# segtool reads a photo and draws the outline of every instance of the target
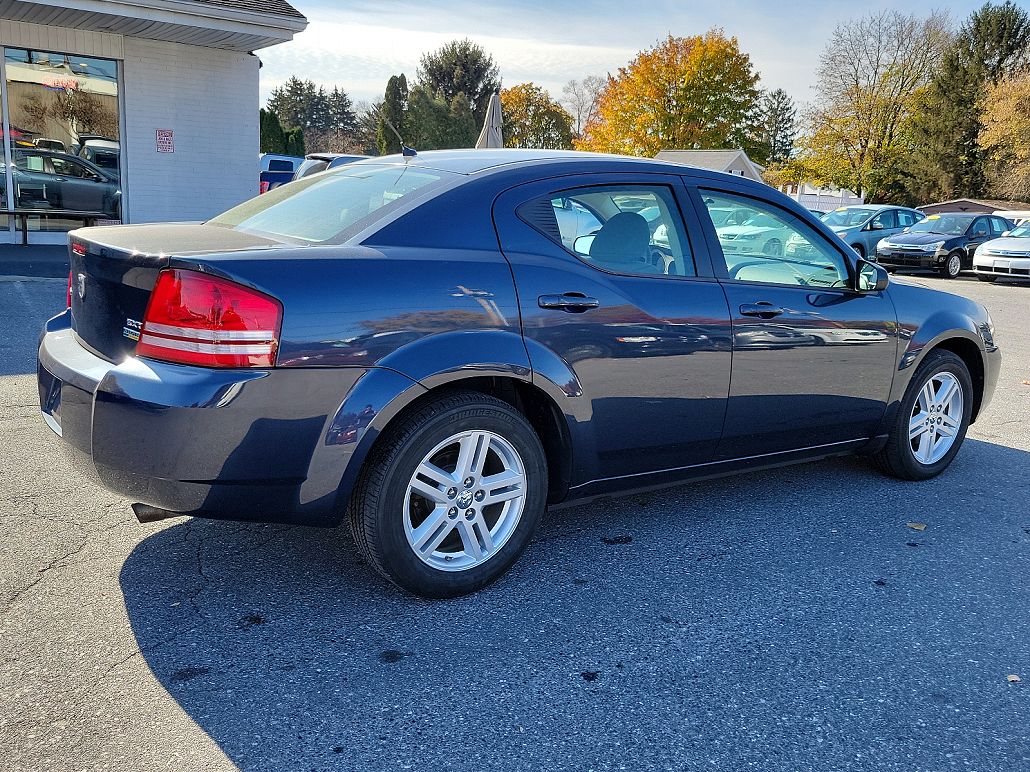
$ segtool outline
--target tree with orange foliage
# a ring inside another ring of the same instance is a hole
[[[988,174],[993,187],[999,195],[1021,200],[1030,197],[1030,75],[1022,74],[1003,80],[987,89],[984,101],[983,127],[979,136],[980,145],[989,153]]]
[[[575,142],[577,149],[651,157],[663,149],[698,149],[747,148],[756,141],[756,124],[759,119],[758,77],[747,54],[741,52],[736,37],[727,37],[721,29],[713,28],[702,36],[669,37],[651,49],[639,53],[629,65],[619,69],[617,76],[610,77],[600,97],[596,116],[584,127],[583,138]]]

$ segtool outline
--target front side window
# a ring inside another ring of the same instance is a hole
[[[879,230],[894,229],[896,226],[896,214],[895,210],[885,210],[875,217],[872,221],[872,230]]]
[[[972,238],[987,236],[990,231],[987,218],[981,218],[974,223],[970,233]]]
[[[55,157],[51,159],[54,173],[61,176],[80,178],[88,178],[92,176],[85,167],[74,162]]]
[[[541,199],[535,199],[520,206],[517,211],[520,218],[588,264],[611,273],[636,276],[696,276],[696,271],[683,224],[671,190],[663,186],[633,185],[609,185],[559,191]]]
[[[739,226],[717,225],[712,219],[725,262],[728,277],[733,280],[823,288],[848,286],[849,272],[843,256],[819,234],[793,215],[770,204],[729,194],[702,191],[702,198],[709,211],[733,207],[750,207],[754,213]]]
[[[210,225],[294,240],[300,243],[321,243],[340,240],[365,228],[399,208],[404,200],[442,185],[448,173],[407,166],[353,164],[326,174],[311,176],[277,188],[244,203],[208,221]]]

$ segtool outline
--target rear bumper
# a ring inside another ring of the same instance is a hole
[[[41,410],[46,424],[60,436],[77,469],[109,489],[136,501],[177,513],[226,519],[332,525],[340,521],[337,487],[349,459],[347,448],[333,441],[331,424],[349,390],[366,370],[360,368],[220,370],[175,365],[130,357],[118,365],[97,357],[78,343],[65,314],[51,320],[40,343],[37,372]]]

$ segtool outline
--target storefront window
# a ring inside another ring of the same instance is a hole
[[[10,140],[13,186],[11,196],[6,196],[6,173],[3,178],[6,207],[32,210],[29,230],[63,231],[82,226],[82,219],[68,216],[67,212],[91,212],[102,222],[121,221],[121,196],[117,61],[59,53],[12,48],[4,48],[8,112],[2,125]]]

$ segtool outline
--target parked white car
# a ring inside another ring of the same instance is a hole
[[[1007,278],[1030,279],[1030,223],[1020,226],[998,238],[985,242],[976,249],[973,260],[973,267],[978,279],[990,283],[1001,277]]]
[[[772,256],[783,256],[784,243],[792,232],[784,223],[765,213],[756,213],[739,225],[717,227],[716,231],[724,254],[744,255],[753,254]]]

